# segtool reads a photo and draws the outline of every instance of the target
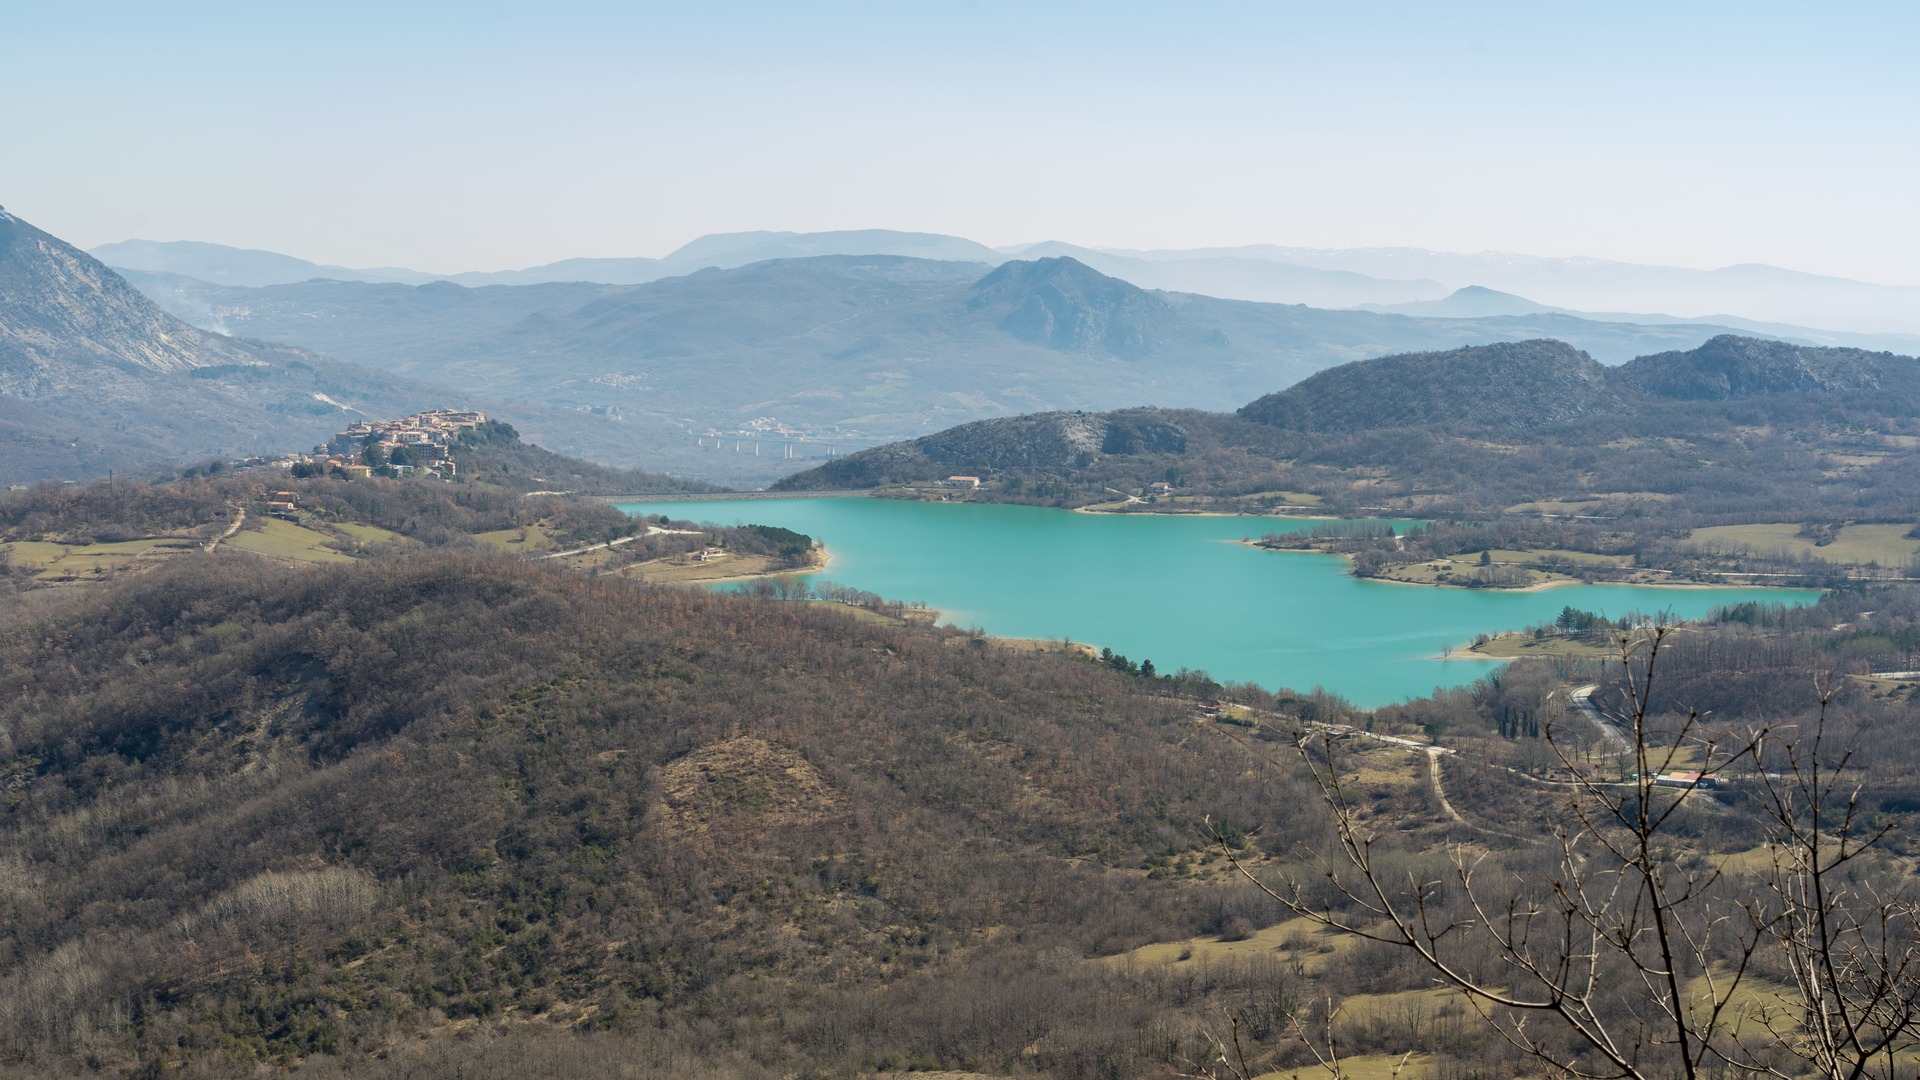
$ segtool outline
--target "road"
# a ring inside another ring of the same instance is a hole
[[[1591,694],[1598,689],[1598,684],[1588,684],[1571,689],[1568,693],[1569,700],[1581,714],[1589,720],[1616,751],[1624,754],[1631,750],[1631,745],[1619,726],[1608,719],[1599,707],[1592,703]]]
[[[209,554],[215,551],[219,544],[235,535],[243,525],[246,519],[246,511],[245,506],[236,507],[236,516],[230,525],[223,533],[209,541],[205,546],[204,550]]]
[[[550,553],[534,557],[537,560],[572,556],[623,545],[640,538],[640,534],[618,538],[611,541],[559,552]],[[702,535],[703,530],[684,530],[668,529],[655,525],[649,525],[643,535],[647,536],[662,535]]]
[[[610,541],[565,551],[555,552],[534,557],[536,561],[577,555],[614,547],[632,542],[640,536],[627,536]]]

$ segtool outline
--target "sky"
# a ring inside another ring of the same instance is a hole
[[[1920,284],[1920,24],[1920,4],[1165,3],[829,3],[64,3],[12,0],[0,73],[0,205],[82,247],[131,238],[214,241],[351,266],[403,266],[440,273],[515,268],[580,256],[658,256],[701,234],[753,229],[891,228],[957,234],[998,246],[1054,239],[1093,247],[1174,248],[1247,244],[1492,250],[1702,267],[1757,262],[1884,283]]]

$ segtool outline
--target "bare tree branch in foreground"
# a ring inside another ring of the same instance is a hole
[[[1586,1078],[1767,1077],[1886,1078],[1916,1075],[1920,1054],[1920,907],[1905,874],[1868,855],[1891,826],[1870,821],[1861,808],[1853,749],[1835,751],[1825,692],[1811,730],[1726,727],[1694,712],[1656,726],[1653,688],[1661,652],[1675,628],[1653,625],[1619,639],[1632,775],[1612,783],[1576,767],[1570,739],[1544,734],[1575,780],[1550,826],[1551,854],[1520,876],[1484,849],[1455,845],[1449,874],[1433,880],[1385,865],[1340,765],[1333,738],[1298,732],[1294,744],[1318,782],[1336,829],[1337,850],[1320,860],[1318,885],[1296,877],[1263,882],[1224,843],[1221,848],[1239,873],[1295,914],[1347,935],[1410,950],[1438,986],[1460,991],[1497,1035],[1558,1076]],[[1745,789],[1768,853],[1764,870],[1735,872],[1691,855],[1674,827],[1679,815],[1699,812],[1722,783]]]

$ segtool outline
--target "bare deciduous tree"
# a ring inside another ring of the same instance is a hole
[[[1811,728],[1734,728],[1691,712],[1676,723],[1657,723],[1652,688],[1663,646],[1675,628],[1654,625],[1620,637],[1619,663],[1629,706],[1623,724],[1635,772],[1617,783],[1575,767],[1581,742],[1549,726],[1544,735],[1573,776],[1544,844],[1552,854],[1525,876],[1498,872],[1499,862],[1465,845],[1452,851],[1450,875],[1435,879],[1386,866],[1329,737],[1300,731],[1294,742],[1317,780],[1336,829],[1337,848],[1318,862],[1324,880],[1262,880],[1223,846],[1234,867],[1287,910],[1344,934],[1409,950],[1437,985],[1459,991],[1498,1035],[1555,1074],[1589,1079],[1731,1076],[1882,1078],[1913,1074],[1920,1045],[1920,904],[1901,874],[1870,854],[1891,827],[1862,811],[1854,751],[1835,752],[1826,692]],[[1723,784],[1743,795],[1770,855],[1760,872],[1731,872],[1689,851],[1675,829],[1681,815],[1701,812]],[[1225,1041],[1208,1075],[1237,1075],[1245,1060]],[[1321,1052],[1336,1049],[1301,1016],[1295,1035]]]

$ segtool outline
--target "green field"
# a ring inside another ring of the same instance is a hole
[[[1496,563],[1532,564],[1545,560],[1563,561],[1579,565],[1610,566],[1626,566],[1632,564],[1632,557],[1628,555],[1609,555],[1563,549],[1492,549],[1491,560]]]
[[[1381,580],[1427,585],[1447,585],[1457,587],[1471,587],[1477,568],[1477,555],[1456,560],[1440,559],[1416,563],[1394,565],[1386,568],[1379,576]],[[1575,580],[1565,575],[1529,567],[1520,571],[1526,575],[1524,583],[1496,587],[1501,588],[1530,587],[1549,583]],[[1508,565],[1515,565],[1523,560],[1514,560]]]
[[[403,541],[407,538],[398,533],[371,525],[344,523],[330,523],[330,527],[348,535],[361,543],[370,545]]]
[[[162,537],[120,542],[82,545],[71,545],[38,541],[19,541],[0,545],[14,563],[37,570],[42,580],[67,581],[95,579],[127,566],[142,558],[158,558],[197,548],[198,544],[191,539]]]
[[[17,541],[0,545],[0,549],[14,565],[43,570],[72,550],[72,546],[42,541]]]
[[[0,544],[0,552],[16,565],[34,570],[42,581],[81,582],[103,579],[112,573],[142,563],[200,550],[202,542],[187,537],[155,537],[129,541],[79,545],[40,541],[22,541]],[[287,520],[271,519],[256,529],[245,529],[222,542],[222,546],[261,555],[300,562],[345,562],[351,558],[335,548],[348,542]],[[374,544],[405,540],[400,534],[369,525],[341,524],[332,526],[361,544]]]
[[[1531,656],[1618,657],[1618,649],[1611,645],[1596,644],[1576,638],[1556,634],[1537,639],[1529,634],[1499,634],[1483,644],[1473,646],[1467,651],[1475,655],[1503,659]]]
[[[1267,499],[1277,499],[1283,503],[1296,505],[1315,506],[1323,504],[1325,498],[1313,493],[1279,490],[1273,490],[1238,496],[1241,501],[1257,503]]]
[[[1701,527],[1690,535],[1689,542],[1698,549],[1723,551],[1745,548],[1759,554],[1784,553],[1791,556],[1810,557],[1838,564],[1857,565],[1876,564],[1885,567],[1902,567],[1920,554],[1920,541],[1908,536],[1911,527],[1904,524],[1874,524],[1848,525],[1839,529],[1833,543],[1821,546],[1797,535],[1801,526],[1791,523]]]
[[[267,556],[302,562],[347,562],[352,560],[332,547],[334,538],[288,521],[275,519],[268,521],[259,530],[245,529],[224,543],[237,549]]]

